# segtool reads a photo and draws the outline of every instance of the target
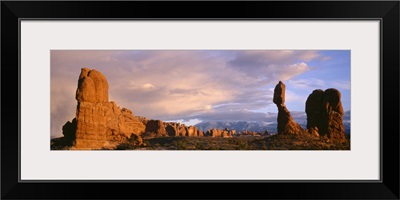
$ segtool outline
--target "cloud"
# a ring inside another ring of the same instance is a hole
[[[344,80],[338,80],[331,83],[331,85],[335,88],[336,88],[340,90],[350,90],[351,86],[350,81]]]
[[[202,121],[242,121],[240,120],[249,121],[262,121],[267,120],[268,116],[267,114],[259,112],[256,112],[244,110],[236,110],[238,111],[230,110],[223,110],[219,111],[213,110],[213,111],[202,113],[194,116],[184,117],[185,120],[188,121],[190,117],[194,117]]]
[[[292,102],[302,102],[302,103],[306,101],[307,96],[304,96],[309,94],[301,95],[297,94],[294,92],[290,90],[286,90],[285,99],[285,103]]]
[[[312,90],[320,88],[322,89],[326,87],[326,84],[324,80],[313,78],[309,78],[311,79],[297,79],[289,80],[285,83],[288,85],[290,85],[291,88],[298,89]]]
[[[155,88],[155,86],[150,83],[145,83],[147,84],[143,84],[142,87],[142,88],[147,89]]]
[[[51,115],[52,119],[51,126],[52,135],[59,134],[64,123],[74,117],[76,107],[75,92],[80,69],[84,67],[97,69],[105,75],[109,84],[109,95],[110,101],[114,101],[121,107],[126,107],[130,109],[137,115],[155,119],[171,120],[176,119],[188,120],[197,118],[201,120],[224,119],[247,119],[252,120],[265,117],[265,113],[259,111],[272,107],[275,111],[275,106],[272,102],[272,93],[270,89],[280,80],[288,80],[312,69],[306,63],[319,57],[318,51],[247,51],[243,50],[233,51],[181,50],[150,50],[136,51],[120,50],[116,51],[78,50],[51,50]],[[288,92],[288,98],[296,101],[296,94]],[[299,81],[292,84],[302,85]]]
[[[320,60],[323,61],[327,61],[332,59],[332,57],[328,56],[324,56],[320,57]]]
[[[256,78],[263,78],[272,81],[282,80],[283,81],[287,80],[294,76],[298,75],[305,72],[311,68],[305,63],[310,61],[320,56],[316,51],[290,51],[287,50],[283,51],[239,51],[235,52],[234,57],[227,63],[232,67],[246,74]]]

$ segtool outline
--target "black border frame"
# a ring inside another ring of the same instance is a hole
[[[2,100],[1,147],[1,199],[62,199],[147,198],[247,198],[295,199],[299,198],[318,199],[399,199],[399,13],[400,3],[396,1],[356,1],[352,2],[312,1],[277,2],[273,1],[241,2],[145,2],[123,1],[117,2],[95,1],[82,2],[72,1],[68,2],[34,1],[25,2],[21,1],[1,1],[1,8],[1,50],[2,94],[6,94]],[[184,20],[256,20],[275,19],[340,20],[357,19],[361,20],[376,19],[381,20],[381,136],[386,133],[381,139],[381,181],[332,182],[284,181],[267,182],[263,181],[180,181],[108,182],[99,183],[95,181],[78,182],[74,181],[44,182],[19,182],[19,147],[18,132],[20,132],[19,115],[20,111],[19,40],[19,23],[21,19],[50,19],[73,20],[85,19],[130,19],[149,20],[153,19]],[[171,192],[152,192],[160,188],[166,188]],[[266,189],[255,192],[253,188],[260,186]],[[152,10],[156,6],[160,6],[165,11]],[[224,186],[236,188],[236,190],[223,190]],[[16,79],[8,74],[18,74],[18,85]],[[192,196],[186,196],[182,194],[195,194]],[[132,192],[137,189],[141,192]]]

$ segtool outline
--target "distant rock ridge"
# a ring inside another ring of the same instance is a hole
[[[226,128],[222,130],[217,129],[213,128],[213,129],[207,131],[205,135],[207,136],[216,137],[234,137],[232,136],[237,133],[236,132],[235,130],[230,130]]]

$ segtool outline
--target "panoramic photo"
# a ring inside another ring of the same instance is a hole
[[[350,140],[351,136],[350,107],[350,50],[50,50],[50,85],[51,100],[50,143],[50,150],[219,150],[350,150]]]

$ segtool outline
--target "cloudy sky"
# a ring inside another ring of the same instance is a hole
[[[179,121],[190,125],[201,121],[214,120],[237,120],[260,121],[267,120],[268,116],[277,112],[276,106],[272,101],[274,87],[281,79],[286,85],[286,105],[290,111],[304,111],[306,98],[315,89],[336,88],[341,91],[343,106],[346,111],[350,110],[350,50],[325,50],[321,51],[299,50],[188,50],[51,50],[51,132],[52,138],[62,136],[61,129],[64,124],[75,117],[76,105],[75,95],[80,69],[85,67],[98,70],[106,76],[109,84],[109,99],[116,102],[121,108],[125,107],[133,111],[134,115],[142,116],[152,119],[160,119],[166,121]]]

